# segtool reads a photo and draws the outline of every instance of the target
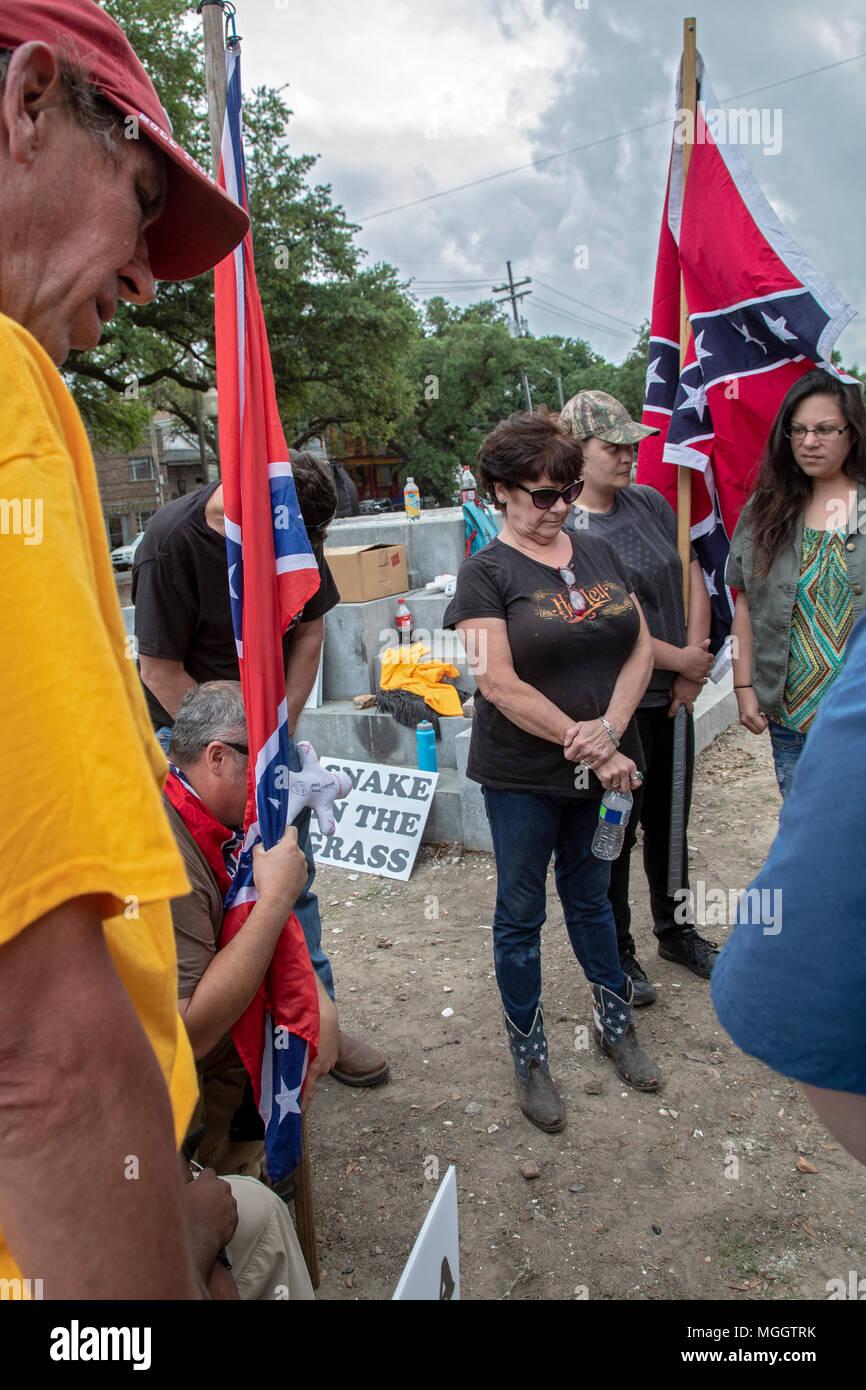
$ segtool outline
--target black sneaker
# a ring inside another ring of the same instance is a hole
[[[700,936],[694,927],[685,927],[681,931],[660,937],[658,943],[658,954],[660,958],[684,965],[700,978],[709,979],[719,954],[718,945]]]
[[[620,955],[620,964],[624,972],[633,981],[634,991],[632,1001],[633,1008],[648,1005],[656,1001],[657,995],[655,990],[632,952],[626,952]]]

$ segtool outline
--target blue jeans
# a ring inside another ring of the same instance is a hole
[[[777,780],[782,799],[786,799],[790,791],[795,768],[804,746],[807,735],[788,728],[769,720],[769,730]]]
[[[521,1032],[529,1033],[541,993],[540,936],[546,913],[546,874],[552,853],[555,857],[555,881],[572,947],[590,984],[602,985],[625,998],[627,985],[619,959],[613,913],[608,897],[610,862],[595,858],[590,847],[598,816],[599,800],[482,788],[497,866],[497,895],[493,926],[494,963],[504,1011]]]
[[[322,927],[317,897],[311,889],[316,871],[309,838],[310,808],[305,808],[294,822],[298,832],[298,844],[306,857],[308,868],[308,876],[305,886],[295,904],[294,910],[302,928],[313,968],[331,999],[335,997],[333,976],[331,964],[322,946]],[[289,767],[293,773],[302,769],[294,738],[290,738]],[[169,727],[165,726],[156,732],[157,739],[167,756],[171,732]]]

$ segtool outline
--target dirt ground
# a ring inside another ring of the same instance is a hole
[[[627,1090],[581,1030],[591,1031],[590,992],[570,949],[551,875],[541,965],[552,1074],[567,1105],[568,1125],[560,1135],[543,1135],[519,1112],[492,965],[493,857],[456,846],[423,846],[407,884],[324,866],[316,874],[326,942],[335,970],[342,1025],[385,1049],[392,1064],[389,1082],[370,1091],[350,1090],[329,1079],[321,1083],[308,1120],[322,1272],[320,1299],[390,1299],[440,1178],[450,1162],[456,1166],[459,1198],[461,1297],[467,1299],[795,1300],[827,1297],[827,1280],[866,1270],[863,1200],[866,1174],[826,1133],[796,1086],[738,1051],[715,1019],[706,982],[656,956],[638,847],[631,882],[638,955],[659,992],[658,1002],[637,1012],[639,1037],[663,1070],[664,1088],[654,1096]],[[726,891],[746,887],[772,844],[779,804],[767,740],[733,727],[699,757],[690,833],[692,884]],[[729,927],[715,924],[704,933],[722,944]],[[537,1165],[538,1178],[523,1176],[528,1162]]]

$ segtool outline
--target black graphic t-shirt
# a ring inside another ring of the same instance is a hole
[[[633,649],[641,628],[638,611],[630,598],[627,576],[612,548],[601,539],[583,534],[571,537],[573,552],[572,568],[585,608],[576,612],[569,591],[557,568],[533,559],[497,539],[466,560],[459,570],[456,593],[443,618],[446,628],[474,618],[497,618],[506,621],[515,673],[575,721],[596,719],[605,712],[620,672]],[[587,787],[575,786],[575,764],[566,760],[560,745],[522,730],[477,692],[466,775],[490,788],[599,798],[602,788],[592,773]],[[645,767],[639,739],[633,720],[622,738],[620,751]]]

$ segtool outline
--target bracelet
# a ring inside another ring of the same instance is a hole
[[[733,688],[735,690],[740,689],[753,688],[752,684],[742,684],[740,685],[734,685]]]
[[[600,720],[613,742],[615,749],[618,749],[620,745],[620,740],[616,735],[611,725],[605,716],[600,716]]]

